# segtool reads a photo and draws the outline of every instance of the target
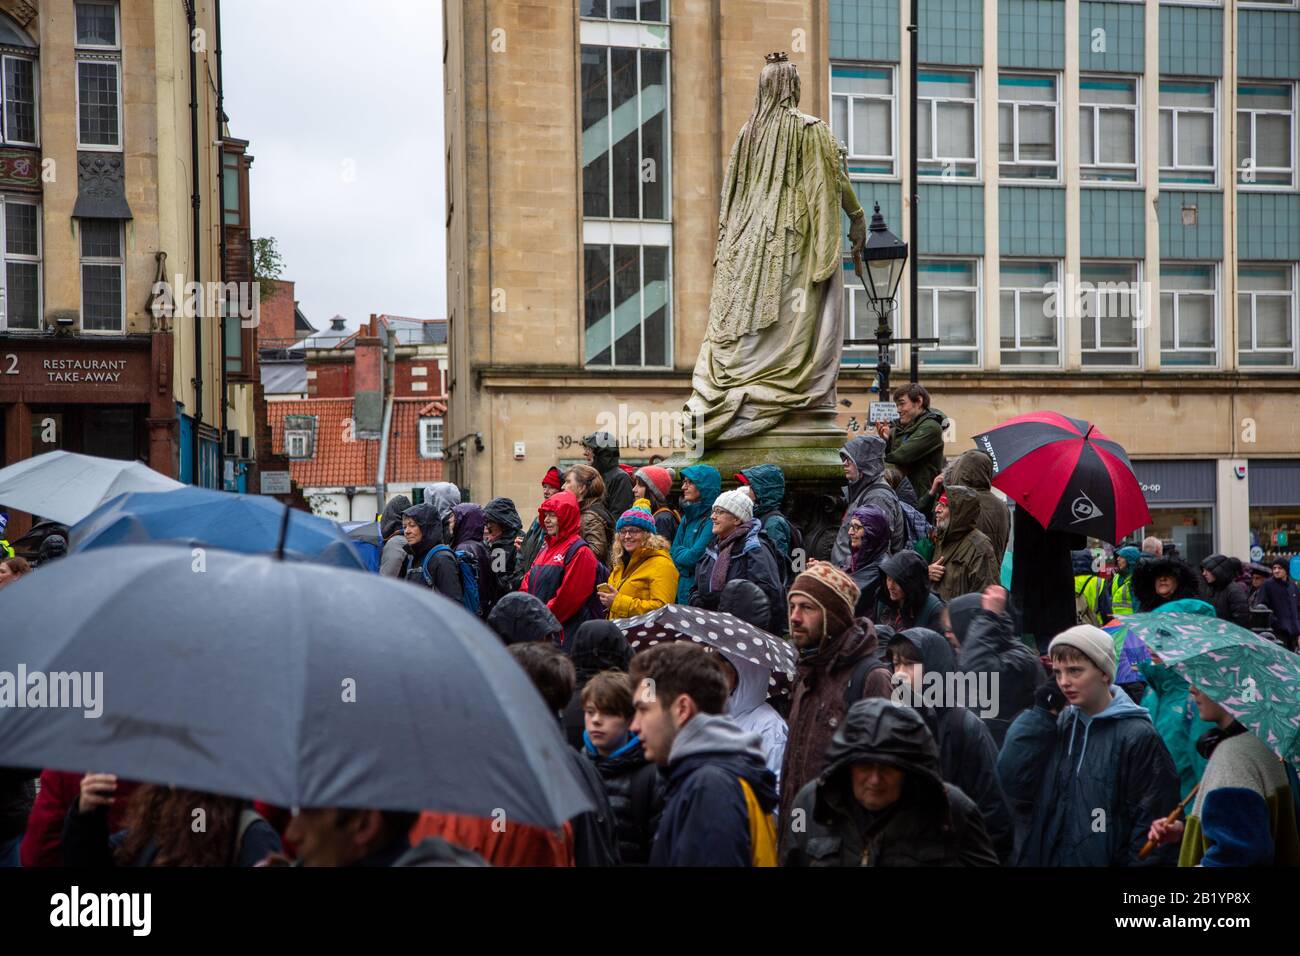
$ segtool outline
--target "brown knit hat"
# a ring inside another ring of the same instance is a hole
[[[800,594],[819,606],[825,615],[825,636],[832,637],[837,636],[849,628],[854,620],[854,613],[861,590],[849,575],[828,562],[810,560],[804,572],[797,576],[789,594]]]

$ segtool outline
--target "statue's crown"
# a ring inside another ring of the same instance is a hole
[[[788,62],[788,56],[786,52],[781,51],[779,52],[773,52],[765,55],[766,62],[770,64],[775,63]]]

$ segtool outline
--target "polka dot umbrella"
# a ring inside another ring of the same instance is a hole
[[[738,657],[772,670],[769,696],[789,696],[789,687],[795,675],[796,651],[793,644],[781,637],[772,635],[727,613],[680,605],[667,605],[642,615],[614,621],[627,638],[634,654],[664,642],[689,640],[730,657]]]

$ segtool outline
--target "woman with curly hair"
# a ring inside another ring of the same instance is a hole
[[[80,796],[70,810],[64,826],[63,851],[65,866],[86,867],[206,866],[225,867],[252,867],[272,853],[281,853],[281,841],[272,826],[240,798],[150,784],[137,787],[130,800],[123,830],[111,835],[107,815],[118,780],[113,774],[89,773],[82,778]]]

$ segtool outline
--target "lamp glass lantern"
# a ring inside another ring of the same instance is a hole
[[[875,203],[868,236],[863,252],[868,296],[879,314],[886,315],[892,310],[903,271],[908,255],[908,245],[888,230],[880,211],[879,204]]]

